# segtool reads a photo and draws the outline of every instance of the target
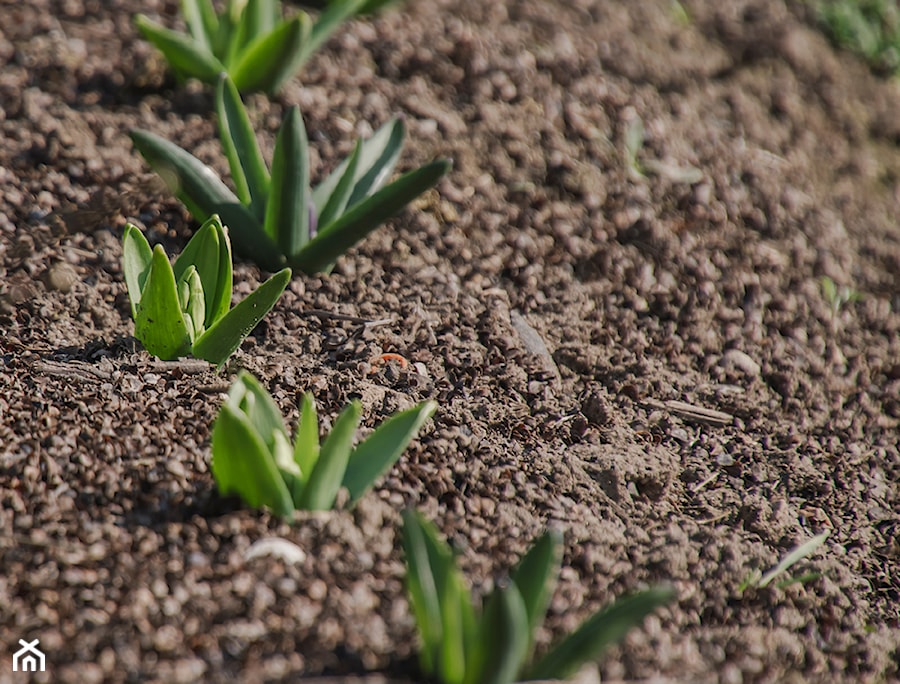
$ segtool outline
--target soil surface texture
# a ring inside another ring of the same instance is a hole
[[[549,525],[565,532],[564,567],[537,645],[540,651],[617,596],[664,582],[678,595],[582,675],[588,679],[699,682],[899,681],[900,662],[900,91],[822,36],[806,3],[781,0],[629,0],[412,0],[373,19],[349,22],[274,99],[253,95],[246,100],[267,159],[284,111],[299,104],[310,135],[314,179],[325,173],[395,112],[409,125],[403,170],[446,156],[455,166],[439,186],[340,259],[332,275],[298,277],[221,373],[203,361],[155,361],[135,342],[120,260],[122,227],[131,220],[174,255],[197,226],[133,149],[127,133],[136,126],[164,135],[228,174],[215,134],[211,92],[196,83],[178,84],[131,23],[139,11],[181,28],[177,0],[2,0],[0,10],[0,681],[17,681],[10,664],[21,640],[41,639],[49,682],[293,681],[324,676],[420,681],[399,535],[401,510],[416,506],[448,536],[477,595],[489,589]],[[440,410],[388,475],[353,510],[301,515],[291,524],[218,495],[209,469],[209,432],[227,388],[240,367],[261,377],[294,428],[303,391],[311,391],[329,421],[353,397],[361,398],[366,431],[394,411],[434,397]],[[801,581],[758,588],[747,582],[823,530],[828,541],[779,578]],[[239,261],[235,296],[242,299],[266,274]],[[303,551],[296,557],[254,553],[269,538],[284,538]],[[372,363],[387,352],[403,355],[410,365]]]

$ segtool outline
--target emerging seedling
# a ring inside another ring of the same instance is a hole
[[[393,415],[355,448],[352,443],[360,420],[360,403],[354,399],[337,418],[331,431],[320,446],[318,419],[312,395],[308,393],[303,397],[295,442],[292,448],[281,413],[270,395],[252,375],[242,370],[232,386],[216,420],[212,435],[212,473],[222,494],[236,493],[251,507],[267,507],[279,516],[291,516],[294,510],[327,510],[333,507],[340,488],[345,487],[349,493],[349,506],[355,504],[396,461],[420,429],[436,410],[435,401],[425,401],[410,409]]]
[[[191,35],[180,33],[161,26],[142,14],[135,16],[135,23],[145,38],[159,49],[180,78],[193,77],[213,85],[221,72],[227,72],[241,92],[276,92],[333,33],[342,22],[358,13],[370,3],[365,0],[337,0],[330,3],[315,23],[302,11],[290,19],[284,19],[279,0],[228,0],[222,13],[217,13],[211,0],[181,0],[182,13]]]
[[[587,620],[575,631],[530,665],[534,634],[543,620],[561,564],[561,537],[553,531],[545,533],[521,560],[505,584],[499,584],[486,599],[481,615],[477,615],[470,595],[456,566],[453,552],[439,537],[433,525],[412,511],[404,512],[403,544],[406,556],[408,590],[421,641],[420,664],[425,676],[445,684],[507,684],[515,681],[565,679],[573,676],[584,663],[596,660],[607,646],[619,640],[651,612],[673,599],[675,593],[667,588],[653,588],[619,600]]]
[[[270,272],[285,265],[310,273],[330,270],[336,258],[436,183],[449,170],[450,162],[442,159],[411,171],[384,187],[398,160],[405,136],[403,123],[393,118],[366,141],[358,141],[354,152],[312,190],[309,186],[308,144],[306,132],[298,108],[290,109],[276,138],[271,173],[263,160],[245,108],[232,81],[225,76],[218,81],[216,99],[221,143],[227,157],[237,195],[229,189],[206,164],[176,145],[147,131],[135,130],[131,135],[136,147],[199,221],[214,213],[220,214],[231,230],[237,251]]]
[[[781,560],[778,565],[763,574],[759,570],[755,570],[741,585],[739,590],[743,593],[749,588],[764,589],[779,575],[785,572],[801,560],[808,557],[822,545],[828,537],[830,532],[826,530],[796,547]],[[813,572],[783,580],[775,585],[780,589],[792,584],[804,584],[814,580],[821,576],[821,573]]]
[[[123,268],[135,326],[135,336],[148,352],[164,360],[172,360],[189,354],[221,366],[277,301],[292,276],[289,268],[274,275],[235,307],[230,309],[233,276],[231,248],[228,233],[216,214],[204,223],[172,266],[161,245],[151,249],[146,239],[133,224],[126,225],[123,242]]]

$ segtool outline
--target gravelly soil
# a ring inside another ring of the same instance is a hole
[[[177,25],[175,0],[38,0],[0,6],[0,359],[0,681],[9,681],[18,638],[38,638],[49,659],[44,681],[269,681],[378,672],[390,678],[417,679],[413,626],[404,594],[398,526],[401,509],[416,505],[449,536],[476,591],[489,586],[549,523],[566,529],[565,565],[540,642],[545,645],[621,593],[666,581],[679,597],[609,653],[597,670],[604,680],[650,678],[678,681],[896,681],[900,676],[900,227],[899,91],[827,44],[802,4],[763,0],[682,3],[691,20],[682,22],[669,1],[419,0],[343,31],[278,98],[248,100],[267,155],[286,105],[300,104],[310,133],[317,177],[395,111],[410,125],[404,167],[449,155],[456,165],[438,189],[342,259],[333,275],[299,278],[221,374],[203,363],[157,363],[134,343],[120,264],[121,228],[130,219],[175,253],[194,225],[132,150],[126,133],[136,125],[168,136],[222,169],[208,93],[195,84],[179,87],[129,23],[138,10]],[[242,366],[260,375],[292,422],[302,391],[314,391],[323,415],[333,417],[350,397],[361,396],[368,426],[426,396],[440,400],[439,414],[384,481],[351,512],[300,515],[292,525],[218,497],[209,472],[209,429],[233,373]],[[822,574],[806,584],[740,591],[751,571],[771,568],[794,546],[824,529],[832,532],[827,544],[791,572]],[[306,552],[302,562],[246,557],[254,541],[284,536]],[[823,277],[860,294],[838,307],[824,297]],[[254,266],[237,267],[239,298],[262,277]],[[371,368],[381,352],[402,353],[414,366]],[[625,140],[641,121],[646,133],[631,161]],[[728,415],[712,422],[672,401]]]

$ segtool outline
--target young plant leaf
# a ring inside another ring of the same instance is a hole
[[[399,212],[411,201],[438,182],[450,170],[450,161],[439,160],[409,172],[365,200],[357,204],[339,218],[320,230],[301,252],[290,259],[291,265],[307,273],[313,273],[325,270],[350,246],[360,241],[381,224]]]
[[[189,77],[193,77],[206,82],[211,82],[225,67],[202,43],[185,34],[170,30],[154,22],[144,15],[139,13],[134,20],[137,27],[147,40],[159,49],[176,72]]]
[[[201,227],[190,240],[174,263],[173,270],[177,282],[181,280],[185,269],[193,265],[199,274],[203,289],[205,309],[205,318],[201,322],[204,328],[208,327],[226,313],[230,307],[232,288],[232,257],[227,233],[218,216],[213,214]]]
[[[458,572],[449,569],[444,574],[439,593],[442,634],[440,649],[439,671],[442,684],[463,684],[468,664],[466,649],[467,642],[465,629],[472,626],[466,618],[466,611],[472,611],[469,595]]]
[[[291,269],[284,269],[271,277],[210,327],[201,337],[194,342],[192,352],[194,356],[221,366],[238,347],[243,339],[250,333],[274,305],[290,281]]]
[[[151,264],[142,292],[135,318],[135,336],[143,345],[148,352],[163,360],[174,360],[189,353],[191,348],[191,337],[184,317],[172,268],[162,247],[158,245],[153,249]]]
[[[342,484],[350,493],[349,507],[354,505],[397,460],[424,424],[436,412],[437,404],[433,401],[425,401],[386,420],[364,441],[357,446],[350,456]]]
[[[350,157],[344,173],[323,205],[317,203],[313,196],[313,206],[321,208],[317,220],[323,226],[328,225],[345,211],[354,187],[355,176],[361,152],[361,142],[358,141]]]
[[[784,572],[798,562],[811,554],[826,541],[830,532],[827,530],[798,546],[789,553],[779,562],[777,566],[763,574],[755,584],[759,588],[764,588],[770,584],[775,577]]]
[[[294,450],[294,460],[299,467],[301,480],[304,484],[308,481],[309,476],[318,460],[320,451],[318,428],[318,418],[314,400],[312,394],[308,392],[303,394]]]
[[[304,60],[299,59],[311,34],[310,19],[304,12],[289,20],[284,21],[268,34],[258,36],[241,51],[229,73],[236,86],[240,92],[260,91],[274,93],[295,73]]]
[[[268,507],[279,516],[291,516],[294,509],[293,502],[281,474],[265,444],[246,416],[229,400],[221,409],[212,432],[212,459],[211,470],[222,495],[237,494],[251,507]]]
[[[528,673],[528,680],[566,679],[574,675],[584,663],[598,659],[606,647],[622,639],[629,630],[643,622],[646,616],[672,600],[675,595],[673,589],[657,587],[617,600],[610,606],[585,621],[578,629],[549,651]]]
[[[271,189],[267,207],[264,227],[267,235],[274,239],[282,253],[290,257],[298,252],[309,240],[309,219],[307,190],[309,185],[308,144],[305,128],[298,108],[294,107],[290,111],[283,123],[276,139],[272,168]]]
[[[489,598],[485,607],[481,627],[481,646],[483,650],[483,659],[479,669],[477,681],[483,684],[510,684],[515,681],[524,663],[529,648],[528,615],[522,596],[514,583],[504,587],[496,589]]]
[[[318,459],[307,479],[300,498],[296,503],[298,508],[306,510],[328,510],[332,508],[346,470],[356,429],[359,423],[361,409],[359,402],[354,400],[339,415],[331,431],[322,445]]]
[[[266,270],[275,271],[283,265],[285,260],[275,243],[262,232],[262,228],[255,218],[209,167],[192,155],[176,145],[150,132],[135,129],[131,134],[134,145],[150,165],[166,182],[170,189],[195,217],[203,221],[215,213],[219,214],[223,223],[229,227],[236,243],[241,246],[242,253]]]
[[[210,54],[214,54],[211,37],[214,36],[218,23],[214,11],[210,12],[212,8],[207,0],[181,0],[182,13],[191,35],[196,43],[205,51]]]
[[[328,40],[341,23],[358,13],[366,0],[342,0],[331,3],[314,24],[310,35],[304,43],[293,68],[294,72],[316,51]]]
[[[441,603],[438,586],[443,586],[443,578],[453,570],[453,556],[449,548],[437,538],[437,533],[431,524],[413,511],[403,511],[403,544],[407,566],[407,585],[411,604],[422,643],[420,650],[420,663],[424,674],[429,677],[435,676],[440,658],[443,630]]]
[[[370,138],[357,142],[360,149],[359,157],[352,175],[353,200],[348,202],[348,207],[362,199],[383,184],[393,171],[403,146],[405,135],[405,127],[400,119],[393,118],[381,126]],[[339,164],[313,191],[313,200],[317,207],[323,207],[346,175],[348,165],[353,161],[348,157]],[[357,184],[366,175],[370,179],[362,185],[372,190],[365,190],[361,187],[356,191]],[[375,178],[380,178],[380,185],[372,185]],[[327,225],[323,220],[322,225]]]
[[[141,232],[133,225],[129,223],[125,228],[123,240],[123,269],[127,292],[130,300],[133,319],[137,317],[137,310],[151,265],[153,253],[148,242]]]
[[[521,595],[527,612],[528,656],[533,646],[533,637],[544,618],[560,569],[562,557],[562,537],[556,530],[550,530],[541,536],[519,563],[510,576]]]
[[[221,74],[217,83],[216,106],[219,125],[220,139],[229,164],[232,176],[240,200],[244,205],[249,204],[250,211],[261,223],[265,217],[265,209],[270,183],[270,177],[260,150],[246,110],[235,85],[225,74]]]

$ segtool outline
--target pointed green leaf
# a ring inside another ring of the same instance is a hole
[[[328,269],[338,257],[388,219],[392,217],[419,195],[435,185],[450,168],[450,161],[439,160],[403,175],[392,183],[356,205],[328,226],[321,227],[317,235],[297,255],[287,257],[291,266],[310,274]]]
[[[248,44],[238,57],[229,73],[239,91],[245,93],[259,91],[274,94],[301,66],[300,56],[311,32],[310,19],[305,13],[300,13],[292,19],[281,22],[274,30],[257,38]]]
[[[458,572],[446,571],[443,577],[443,583],[439,590],[440,610],[442,626],[442,636],[439,660],[440,681],[444,684],[463,684],[468,664],[466,650],[467,642],[465,629],[470,627],[474,621],[469,619],[466,614],[473,612],[469,595]]]
[[[213,54],[213,45],[212,40],[218,23],[214,12],[209,12],[212,8],[207,0],[181,0],[182,15],[194,40],[208,53]]]
[[[135,336],[142,344],[148,352],[163,360],[173,360],[190,353],[190,335],[182,311],[172,267],[161,246],[157,245],[153,250],[151,263],[135,318]]]
[[[318,460],[306,480],[300,499],[297,503],[299,508],[306,510],[328,510],[332,508],[346,470],[356,429],[359,423],[361,407],[358,401],[354,400],[339,415],[331,431],[322,444]]]
[[[140,14],[135,17],[135,24],[146,39],[161,51],[170,65],[179,73],[188,76],[193,77],[205,82],[212,83],[220,72],[226,67],[201,43],[187,35],[166,28],[154,22],[144,15]]]
[[[286,485],[272,457],[258,433],[254,430],[247,417],[227,402],[221,409],[213,428],[212,439],[212,457],[211,470],[222,495],[237,494],[251,507],[268,507],[279,516],[290,516],[295,509]]]
[[[399,158],[404,143],[405,128],[401,120],[392,118],[378,129],[371,137],[363,141],[356,141],[361,150],[358,162],[353,174],[353,187],[365,176],[370,175],[369,181],[363,185],[370,188],[375,180],[380,180],[379,187],[389,178]],[[350,156],[341,162],[314,190],[313,199],[317,207],[323,207],[346,174],[347,168],[351,161]],[[353,192],[354,199],[349,206],[363,198],[367,193],[361,189],[359,193]],[[326,225],[325,221],[320,221],[321,225]]]
[[[236,87],[226,75],[222,74],[219,78],[216,94],[216,103],[221,143],[227,157],[238,196],[243,204],[249,204],[251,212],[261,223],[264,219],[266,202],[269,190],[270,178],[247,113]]]
[[[324,44],[344,21],[356,15],[366,0],[340,0],[331,3],[328,7],[319,17],[312,28],[310,36],[304,43],[295,70],[299,68],[302,64]]]
[[[366,440],[359,444],[350,456],[346,472],[342,483],[350,493],[350,506],[354,505],[397,460],[427,420],[433,415],[437,408],[436,402],[428,400],[394,415],[380,425]]]
[[[414,511],[403,511],[403,544],[407,568],[407,589],[422,644],[419,653],[421,667],[425,676],[432,677],[437,673],[443,635],[443,624],[438,586],[443,586],[444,578],[455,570],[453,556],[449,548],[437,538],[437,532],[431,524]]]
[[[131,306],[132,318],[136,319],[138,306],[141,300],[142,294],[152,261],[152,251],[146,239],[137,227],[129,223],[125,227],[123,238],[123,271]]]
[[[273,158],[271,184],[264,226],[266,234],[275,241],[283,254],[289,257],[297,253],[309,241],[309,215],[307,199],[309,182],[308,145],[305,128],[298,107],[293,107],[286,117],[277,136]]]
[[[319,210],[318,221],[320,225],[325,226],[332,222],[344,213],[353,190],[355,176],[361,152],[361,143],[358,141],[342,176],[324,205],[314,204]]]
[[[566,679],[574,675],[583,664],[597,660],[606,647],[621,640],[631,629],[641,624],[647,615],[671,601],[675,595],[671,588],[658,587],[616,600],[613,604],[589,618],[578,629],[549,651],[528,673],[528,679],[534,680],[553,679]]]
[[[253,375],[243,369],[239,374],[229,394],[229,400],[232,405],[246,415],[254,430],[259,434],[270,451],[274,451],[274,433],[281,433],[287,435],[282,414],[271,395]]]
[[[756,585],[759,588],[764,588],[770,584],[772,580],[780,574],[786,571],[795,564],[811,554],[826,541],[830,532],[827,530],[808,540],[794,549],[780,561],[778,565],[762,575]]]
[[[193,355],[221,366],[239,346],[242,340],[246,337],[273,306],[284,290],[291,277],[291,269],[284,269],[271,277],[210,327],[194,344],[192,351]]]
[[[478,671],[477,681],[481,684],[509,684],[516,681],[527,655],[529,640],[527,631],[528,617],[523,599],[515,584],[495,589],[487,601],[482,618],[481,627],[481,662]]]
[[[242,17],[246,27],[243,47],[262,35],[268,34],[275,28],[278,17],[277,4],[274,0],[247,0]]]
[[[272,240],[264,233],[260,224],[210,168],[195,157],[178,146],[152,133],[135,129],[131,134],[134,145],[150,165],[166,182],[170,189],[199,221],[205,221],[214,213],[218,214],[224,224],[228,226],[237,248],[242,255],[252,260],[265,270],[274,271],[283,266],[284,258]]]
[[[543,621],[561,565],[561,534],[552,530],[547,532],[538,540],[521,560],[511,575],[511,579],[518,589],[523,599],[528,617],[527,630],[529,637],[529,655],[533,644],[533,639],[536,631]]]
[[[317,412],[312,393],[306,392],[303,396],[294,449],[294,460],[299,467],[301,480],[305,483],[318,460],[320,451]]]

